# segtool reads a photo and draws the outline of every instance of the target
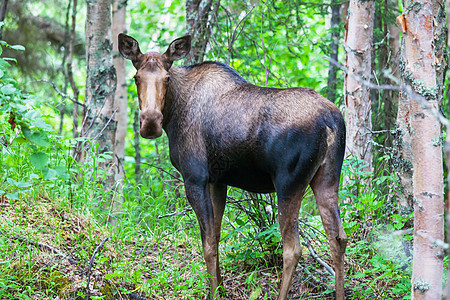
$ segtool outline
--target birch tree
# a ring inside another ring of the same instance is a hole
[[[414,214],[414,240],[412,284],[412,299],[441,299],[442,292],[443,262],[444,252],[439,246],[439,241],[443,241],[443,179],[441,133],[441,126],[438,120],[428,107],[438,111],[443,93],[443,71],[445,67],[445,62],[443,58],[443,49],[445,49],[445,33],[443,29],[445,22],[444,1],[408,1],[403,1],[404,13],[397,18],[403,33],[402,60],[400,64],[403,80],[418,94],[426,98],[426,103],[420,103],[408,97],[411,135],[413,178]]]
[[[86,58],[87,68],[86,91],[86,114],[84,122],[82,136],[86,135],[92,143],[97,145],[99,153],[113,152],[115,143],[115,135],[116,127],[114,98],[116,86],[116,73],[114,67],[112,56],[111,23],[111,0],[87,0],[86,31]],[[112,189],[114,185],[114,175],[117,171],[117,162],[114,156],[111,157],[98,165],[110,174],[106,183],[108,189]]]
[[[127,107],[127,85],[125,76],[126,74],[126,62],[121,56],[118,51],[118,34],[126,31],[126,26],[125,22],[126,18],[126,10],[127,0],[114,0],[113,5],[112,21],[113,49],[113,59],[117,77],[117,87],[115,93],[115,106],[117,111],[116,115],[117,125],[114,148],[114,154],[116,155],[119,162],[119,169],[116,175],[116,181],[122,181],[124,175],[123,164],[125,153],[125,140],[127,128],[127,120],[128,116]]]
[[[371,1],[351,0],[349,5],[344,44],[346,52],[346,59],[345,63],[348,71],[345,76],[344,83],[345,117],[347,126],[346,155],[350,154],[363,161],[366,166],[364,169],[370,171],[372,168],[372,138],[371,105],[370,92],[369,88],[361,83],[361,79],[370,80],[371,73],[372,51],[373,25],[375,5],[373,0]]]
[[[113,203],[112,207],[113,211],[110,220],[112,223],[116,219],[115,215],[121,211],[123,201],[122,190],[124,175],[125,141],[127,130],[128,109],[127,102],[127,85],[125,76],[126,74],[126,62],[119,53],[118,48],[118,34],[126,31],[126,10],[127,0],[114,0],[112,7],[112,38],[114,42],[113,45],[113,61],[117,76],[117,87],[115,93],[115,103],[117,126],[115,136],[113,151],[115,159],[118,163],[115,174],[115,184],[117,188],[117,193],[114,194]]]

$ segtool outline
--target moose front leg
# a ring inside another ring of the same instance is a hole
[[[213,299],[218,295],[218,288],[222,283],[219,266],[218,245],[220,234],[220,222],[222,218],[225,201],[223,194],[223,187],[208,187],[208,183],[202,184],[193,184],[186,181],[185,188],[187,197],[197,217],[199,224],[201,233],[203,252],[208,274],[211,276],[210,281],[211,291],[210,298]],[[226,195],[226,188],[225,190],[225,197]]]

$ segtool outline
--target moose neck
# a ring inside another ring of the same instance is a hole
[[[163,127],[173,121],[182,123],[189,113],[192,117],[193,112],[202,113],[201,107],[213,99],[219,99],[220,95],[242,84],[248,84],[248,82],[244,79],[234,70],[224,64],[209,62],[200,64],[182,67],[177,67],[173,66],[169,71],[171,79],[167,88],[163,112]],[[195,115],[198,119],[201,115]]]

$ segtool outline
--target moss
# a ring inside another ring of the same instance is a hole
[[[416,279],[414,282],[414,290],[418,290],[420,294],[424,294],[425,292],[431,288],[431,284],[422,279]]]
[[[115,291],[114,287],[111,283],[107,283],[100,288],[100,292],[105,296],[105,299],[115,299]]]
[[[424,6],[424,3],[420,2],[411,2],[406,8],[404,11],[404,13],[405,15],[412,11],[417,12]]]
[[[439,146],[443,145],[444,141],[442,136],[437,136],[439,137],[432,138],[432,140],[431,141],[433,146],[439,147]]]
[[[425,83],[421,80],[413,78],[415,77],[408,71],[404,70],[405,66],[403,64],[403,69],[402,76],[405,80],[405,81],[409,83],[416,93],[423,96],[424,97],[428,100],[434,100],[438,99],[439,91],[439,87],[431,88],[426,87]]]
[[[418,207],[421,211],[424,209],[424,208],[421,202],[419,201],[415,198],[414,197],[413,201]]]
[[[127,5],[127,1],[129,0],[123,0],[119,2],[117,7],[119,10],[123,7]]]
[[[415,113],[414,116],[416,118],[420,118],[424,119],[425,118],[425,114],[423,113]]]

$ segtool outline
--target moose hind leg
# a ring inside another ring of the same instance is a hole
[[[335,273],[335,279],[336,299],[340,300],[344,300],[344,256],[348,238],[343,228],[341,219],[340,217],[338,200],[339,177],[333,176],[336,172],[328,172],[323,165],[318,171],[311,184],[312,189],[315,195],[318,208],[328,240],[333,261]]]
[[[300,192],[296,193],[292,196],[286,197],[278,194],[278,217],[283,246],[283,269],[282,280],[278,299],[281,300],[287,299],[288,294],[291,283],[296,267],[301,256],[301,246],[299,238],[298,218],[301,201],[305,190],[305,186]]]

